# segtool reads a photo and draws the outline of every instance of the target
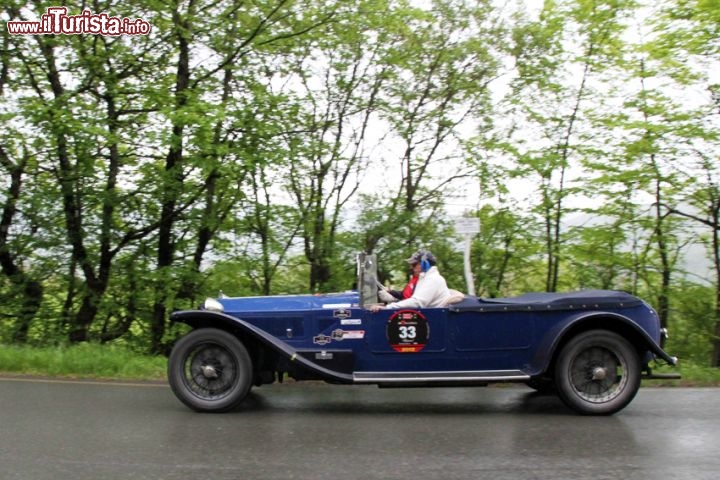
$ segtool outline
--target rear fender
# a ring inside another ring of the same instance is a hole
[[[617,332],[629,340],[639,353],[648,351],[672,365],[677,365],[677,358],[671,356],[662,349],[654,339],[648,335],[646,331],[628,317],[616,313],[595,311],[593,312],[580,312],[559,323],[547,331],[539,343],[528,372],[531,375],[538,375],[549,372],[559,351],[568,340],[580,332],[595,328]]]

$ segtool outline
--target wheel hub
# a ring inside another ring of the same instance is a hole
[[[607,378],[607,369],[606,369],[602,367],[594,367],[592,371],[592,380],[603,380]]]
[[[204,377],[210,379],[214,379],[219,377],[217,370],[214,366],[208,365],[202,365],[200,368]]]

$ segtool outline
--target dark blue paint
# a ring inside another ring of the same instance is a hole
[[[225,309],[223,314],[204,312],[182,312],[174,316],[176,320],[197,324],[202,316],[204,326],[222,323],[244,330],[285,357],[291,359],[296,351],[350,350],[354,353],[354,372],[446,372],[515,370],[531,376],[539,375],[549,366],[551,357],[569,331],[587,322],[593,322],[609,329],[631,332],[633,341],[641,353],[646,351],[666,359],[670,358],[660,347],[660,327],[657,315],[646,303],[625,293],[608,291],[590,291],[565,294],[534,293],[507,299],[482,300],[472,296],[450,308],[436,308],[419,310],[427,318],[429,333],[427,344],[419,352],[403,353],[394,350],[387,334],[388,320],[396,310],[388,309],[375,313],[360,307],[360,297],[357,291],[326,295],[297,295],[262,297],[224,298],[218,299]]]

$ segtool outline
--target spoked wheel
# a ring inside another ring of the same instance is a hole
[[[561,352],[556,365],[555,380],[559,396],[570,407],[582,414],[607,415],[615,413],[629,404],[639,390],[641,373],[638,355],[630,343],[620,336],[612,332],[601,330],[587,331],[570,340]]]
[[[252,365],[250,357],[245,347],[236,337],[224,331],[210,328],[203,328],[191,332],[179,340],[174,347],[168,360],[168,380],[175,395],[185,404],[196,411],[211,412],[221,412],[230,410],[238,406],[250,391],[252,380]]]

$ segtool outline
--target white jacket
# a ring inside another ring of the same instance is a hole
[[[386,308],[427,308],[440,307],[444,306],[446,301],[450,298],[451,294],[447,286],[445,279],[441,276],[437,267],[433,266],[426,272],[420,274],[417,284],[411,297],[397,302],[388,304]]]

